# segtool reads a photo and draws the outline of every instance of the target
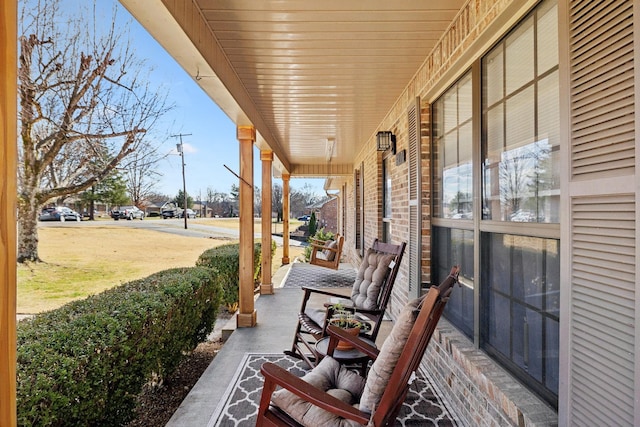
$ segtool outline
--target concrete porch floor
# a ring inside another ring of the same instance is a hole
[[[255,307],[257,311],[257,326],[253,328],[240,328],[233,331],[217,355],[166,425],[172,427],[192,427],[207,426],[220,401],[225,398],[225,393],[243,357],[248,353],[280,353],[291,347],[297,319],[297,313],[300,307],[303,293],[299,288],[281,288],[291,265],[280,268],[273,278],[275,290],[274,295],[261,295],[256,300]],[[386,321],[377,338],[379,347],[391,328],[391,321]],[[345,264],[339,268],[353,268],[350,264]],[[316,305],[324,302],[324,298],[315,301]],[[343,288],[346,293],[351,289]],[[235,317],[230,321],[235,323]]]

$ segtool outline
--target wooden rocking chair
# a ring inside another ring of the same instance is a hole
[[[454,285],[457,281],[459,269],[455,266],[448,277],[441,285],[431,287],[425,297],[411,302],[404,308],[380,351],[355,337],[350,336],[342,330],[330,325],[328,331],[330,336],[329,355],[334,350],[339,340],[347,341],[375,360],[366,379],[340,365],[332,357],[327,357],[315,368],[301,379],[282,368],[269,362],[262,365],[261,372],[265,378],[256,426],[308,426],[357,424],[375,426],[388,426],[393,424],[406,397],[411,380],[420,363]],[[284,388],[275,392],[277,386]]]
[[[312,294],[318,294],[339,299],[344,309],[355,313],[357,317],[371,325],[371,329],[362,334],[374,342],[377,337],[391,294],[406,246],[404,242],[398,245],[380,242],[376,239],[371,248],[367,250],[359,269],[353,286],[350,299],[341,294],[317,288],[303,287],[304,295],[295,332],[291,350],[286,350],[284,354],[304,359],[310,367],[314,367],[318,356],[315,347],[316,341],[325,336],[328,323],[333,313],[333,303],[327,301],[322,308],[306,307]]]
[[[342,254],[342,250],[344,242],[344,236],[337,234],[334,240],[323,241],[321,240],[314,240],[311,244],[312,250],[309,264],[335,269],[339,268],[340,261]]]

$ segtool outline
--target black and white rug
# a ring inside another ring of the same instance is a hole
[[[285,279],[283,287],[286,288],[306,286],[322,288],[339,287],[351,287],[355,281],[356,271],[351,268],[346,268],[335,270],[306,263],[294,262],[291,267]]]
[[[245,427],[254,426],[263,384],[263,378],[260,372],[261,365],[265,362],[275,363],[298,376],[302,376],[308,371],[308,367],[303,361],[280,354],[247,354],[243,359],[225,395],[226,399],[219,404],[209,422],[207,427]],[[436,395],[429,379],[422,372],[411,386],[408,394],[396,422],[396,426],[457,426],[455,419],[446,407],[440,397]]]

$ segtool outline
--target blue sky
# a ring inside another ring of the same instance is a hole
[[[175,108],[166,116],[160,127],[169,129],[169,134],[192,134],[183,138],[185,157],[185,170],[187,193],[195,198],[204,197],[208,187],[224,192],[229,192],[232,184],[238,184],[238,179],[223,166],[226,165],[232,170],[239,174],[239,154],[235,125],[199,87],[195,82],[164,50],[128,12],[117,0],[98,0],[98,6],[105,19],[110,19],[113,5],[118,7],[119,19],[124,18],[131,21],[131,39],[138,56],[147,60],[149,66],[153,68],[150,78],[154,84],[169,87],[169,102],[175,104]],[[162,161],[158,170],[162,175],[158,180],[157,191],[172,196],[182,189],[182,177],[181,160],[176,151],[176,144],[180,139],[170,137],[162,144],[161,152],[177,154],[167,156],[166,160]],[[323,179],[306,180],[293,178],[290,182],[292,189],[301,189],[307,182],[317,189],[318,194],[323,195]],[[261,183],[261,170],[258,149],[254,153],[254,181],[259,187]],[[83,0],[63,0],[63,4],[68,3],[83,3]],[[279,179],[274,179],[274,183],[281,183]],[[75,10],[71,8],[63,8],[67,10]]]

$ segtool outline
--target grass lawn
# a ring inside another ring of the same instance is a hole
[[[18,291],[17,312],[21,314],[31,314],[54,309],[66,303],[151,274],[168,268],[193,266],[199,255],[207,249],[224,244],[230,241],[179,236],[166,233],[110,226],[106,223],[100,227],[63,228],[51,227],[39,228],[39,253],[43,263],[18,265]],[[281,267],[282,247],[278,247],[273,260],[274,271]],[[304,251],[300,248],[290,246],[290,255],[292,259]]]

